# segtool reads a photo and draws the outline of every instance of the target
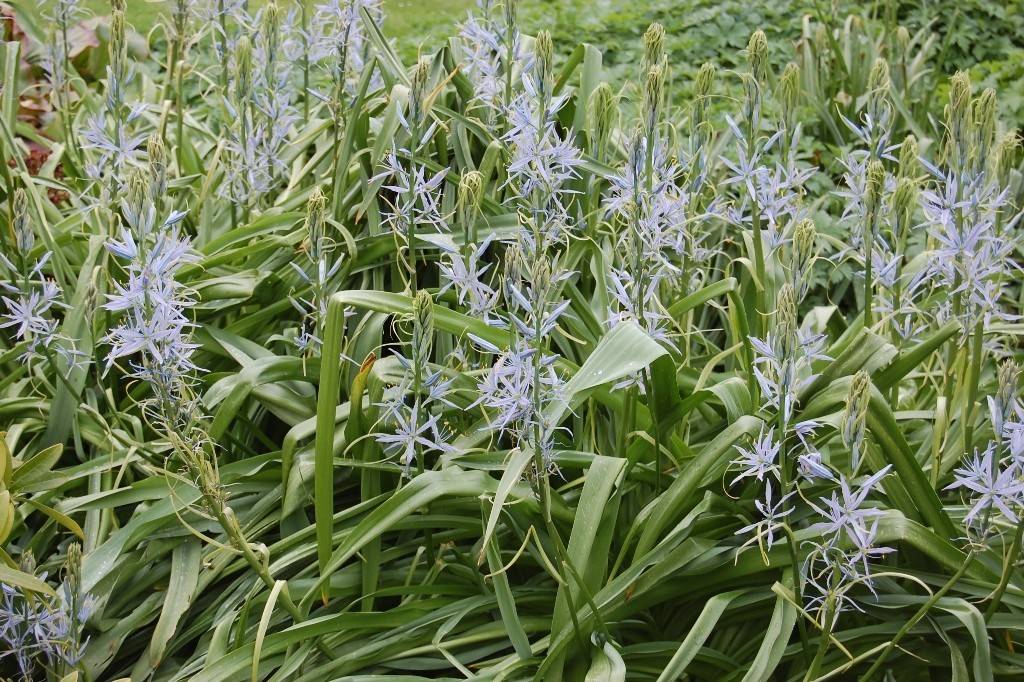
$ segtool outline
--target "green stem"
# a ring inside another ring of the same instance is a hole
[[[933,594],[901,628],[878,656],[867,672],[859,678],[859,682],[868,682],[879,670],[887,658],[896,647],[899,642],[928,612],[959,580],[965,573],[972,562],[975,553],[971,550],[958,570],[937,592]]]
[[[1003,568],[999,584],[993,594],[992,599],[987,608],[984,615],[987,624],[998,610],[1002,598],[1007,588],[1013,568],[1021,547],[1022,537],[1024,534],[1024,517],[1018,523],[1008,554],[1004,561]]]
[[[962,416],[964,437],[963,446],[965,453],[970,453],[972,448],[974,427],[973,420],[975,404],[977,400],[981,367],[983,358],[983,351],[984,335],[983,322],[979,319],[973,332],[970,364],[968,370],[968,379],[967,383],[968,391],[967,398],[963,406]]]

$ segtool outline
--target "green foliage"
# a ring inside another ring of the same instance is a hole
[[[1015,135],[1020,89],[1009,42],[971,46],[935,7],[803,2],[572,2],[484,3],[486,42],[438,30],[441,2],[417,7],[363,2],[350,14],[290,15],[323,40],[312,47],[273,3],[197,17],[168,2],[147,54],[124,25],[149,19],[116,1],[89,65],[62,53],[60,6],[11,3],[26,38],[0,51],[0,223],[0,677],[55,680],[521,680],[1018,679],[1023,668],[1024,406],[1021,402],[1021,156]],[[983,3],[956,3],[966,17],[992,16],[1007,41],[1018,16]],[[387,27],[407,32],[395,46]]]

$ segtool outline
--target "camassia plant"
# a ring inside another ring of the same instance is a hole
[[[965,73],[926,88],[928,38],[866,18],[809,17],[790,66],[774,70],[764,33],[752,34],[736,73],[704,64],[683,96],[661,25],[648,28],[633,78],[607,83],[598,47],[556,45],[545,30],[528,36],[512,1],[483,0],[451,39],[404,65],[382,32],[377,0],[326,0],[320,5],[174,0],[152,57],[131,59],[124,0],[113,0],[104,75],[92,83],[78,75],[66,38],[83,15],[76,0],[10,3],[27,39],[4,44],[0,98],[3,246],[0,262],[0,671],[13,680],[637,680],[1012,679],[1023,673],[1024,404],[1020,394],[1020,158],[1017,134],[997,119],[996,92],[976,90]],[[18,119],[19,92],[43,91],[53,107],[41,130]],[[30,146],[49,155],[37,174],[23,161]]]

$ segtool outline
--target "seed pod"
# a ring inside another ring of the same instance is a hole
[[[664,28],[660,23],[654,22],[648,28],[643,36],[644,54],[640,67],[642,74],[647,73],[653,66],[661,64],[664,58],[664,42],[665,32]]]
[[[870,399],[871,380],[867,372],[860,370],[853,378],[850,385],[842,418],[841,427],[841,435],[843,443],[851,450],[852,468],[857,469],[863,449],[866,427],[866,420]]]
[[[14,192],[13,211],[13,227],[18,251],[23,257],[27,257],[34,245],[35,238],[29,224],[28,203],[27,195],[24,189],[18,188]]]
[[[747,56],[751,74],[760,83],[766,82],[768,77],[769,59],[767,39],[765,33],[761,30],[756,30],[751,36],[748,42],[747,49]]]
[[[787,128],[793,129],[795,121],[795,113],[798,105],[800,93],[800,71],[798,66],[790,61],[785,68],[779,80],[776,92],[776,97],[782,109],[782,118]]]
[[[412,354],[418,365],[422,366],[429,358],[431,354],[434,334],[433,304],[430,292],[420,289],[413,301],[413,317]]]
[[[591,136],[591,145],[596,156],[600,157],[606,148],[612,132],[618,126],[619,113],[616,96],[608,83],[602,82],[595,88],[590,97],[589,104],[589,120]]]
[[[920,155],[917,139],[913,134],[908,134],[901,145],[899,158],[898,173],[899,177],[912,178],[918,175],[920,168],[919,153]]]

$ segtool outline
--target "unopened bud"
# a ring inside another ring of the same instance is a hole
[[[610,85],[603,81],[595,88],[590,97],[589,104],[589,121],[592,138],[591,143],[595,153],[600,155],[606,147],[612,132],[618,126],[619,112],[617,104],[617,99]]]
[[[900,177],[910,178],[918,176],[920,168],[919,154],[920,154],[917,138],[912,134],[908,134],[901,145],[899,158],[898,173]]]
[[[811,273],[814,260],[817,256],[817,233],[813,221],[809,219],[804,219],[797,224],[793,235],[790,266],[794,288],[798,299],[802,299],[806,294],[809,284],[809,277]]]
[[[767,38],[763,31],[757,30],[751,36],[748,42],[747,49],[747,57],[750,68],[750,72],[757,81],[761,83],[766,82],[768,77],[769,59]]]
[[[147,151],[149,170],[151,181],[151,198],[154,204],[160,204],[167,191],[167,160],[166,149],[159,135],[152,135],[149,139],[147,145]]]
[[[554,51],[552,38],[550,33],[546,30],[542,30],[537,33],[534,46],[535,54],[535,66],[537,75],[538,87],[543,87],[546,94],[550,94],[554,79],[554,75],[553,55]]]
[[[310,247],[310,255],[313,260],[318,262],[323,255],[326,219],[326,198],[319,187],[315,187],[311,193],[307,202],[305,226]]]
[[[433,303],[430,292],[420,289],[413,300],[413,315],[412,352],[414,357],[420,361],[420,367],[429,357],[432,350],[434,332]]]
[[[852,468],[857,469],[863,449],[866,430],[866,420],[870,402],[870,393],[871,383],[870,376],[862,370],[857,372],[851,381],[841,422],[841,435],[843,443],[851,450]]]
[[[654,65],[647,73],[644,91],[644,110],[646,114],[647,128],[649,132],[653,131],[660,117],[661,106],[664,100],[665,78],[665,70],[663,65]]]
[[[250,95],[252,80],[252,45],[247,36],[242,36],[238,41],[235,48],[235,81],[236,95],[239,102],[246,100]]]
[[[983,163],[987,160],[990,150],[995,143],[996,129],[996,94],[994,89],[986,88],[974,103],[974,120],[976,127],[978,148],[976,152],[978,163]]]
[[[885,171],[883,165],[879,160],[871,161],[867,170],[865,197],[864,201],[866,218],[866,233],[864,237],[865,243],[870,239],[874,239],[879,217],[885,180]]]
[[[897,28],[896,40],[900,53],[901,59],[905,61],[909,54],[911,38],[910,34],[907,28],[903,26]]]
[[[459,202],[464,205],[479,208],[481,204],[483,196],[483,176],[479,171],[471,170],[461,176],[459,184]]]
[[[797,65],[790,62],[785,68],[779,79],[776,97],[782,109],[783,120],[788,128],[793,128],[796,109],[798,105],[800,93],[800,71]]]
[[[949,102],[946,107],[946,125],[949,137],[948,143],[951,160],[956,166],[961,168],[965,166],[970,154],[970,136],[972,119],[971,92],[971,85],[969,75],[964,71],[958,71],[950,80]]]
[[[997,373],[998,385],[996,395],[989,398],[989,408],[994,434],[999,441],[1005,437],[1005,425],[1014,417],[1017,404],[1018,383],[1020,372],[1020,366],[1012,360],[1008,360],[1000,365]]]
[[[18,251],[23,257],[27,257],[34,245],[34,234],[30,227],[27,195],[24,189],[19,188],[15,190],[13,204],[13,225]]]
[[[1005,134],[1001,139],[994,156],[994,168],[1000,187],[1006,187],[1009,183],[1010,173],[1014,166],[1021,146],[1021,140],[1014,130]]]
[[[651,67],[661,64],[664,57],[664,43],[665,31],[663,26],[659,23],[655,22],[650,25],[643,36],[644,54],[641,64],[641,73],[646,73]]]
[[[80,583],[82,556],[82,550],[81,545],[77,542],[72,542],[67,546],[65,565],[65,569],[66,579],[74,590]]]
[[[417,121],[425,121],[430,108],[428,85],[430,74],[430,60],[424,56],[417,63],[412,74],[409,105],[410,111],[410,117]]]
[[[779,358],[793,358],[798,341],[798,325],[796,293],[791,283],[787,282],[780,287],[776,304],[775,322],[777,326]]]
[[[918,182],[913,178],[903,177],[898,179],[895,189],[892,196],[892,204],[894,212],[898,215],[902,215],[911,210],[915,204],[919,193],[919,189]]]
[[[888,115],[890,80],[888,62],[883,58],[879,57],[873,62],[868,81],[868,113],[874,122],[885,121]]]
[[[694,85],[694,95],[699,98],[705,98],[709,96],[712,90],[716,69],[713,63],[705,62],[699,69]]]

